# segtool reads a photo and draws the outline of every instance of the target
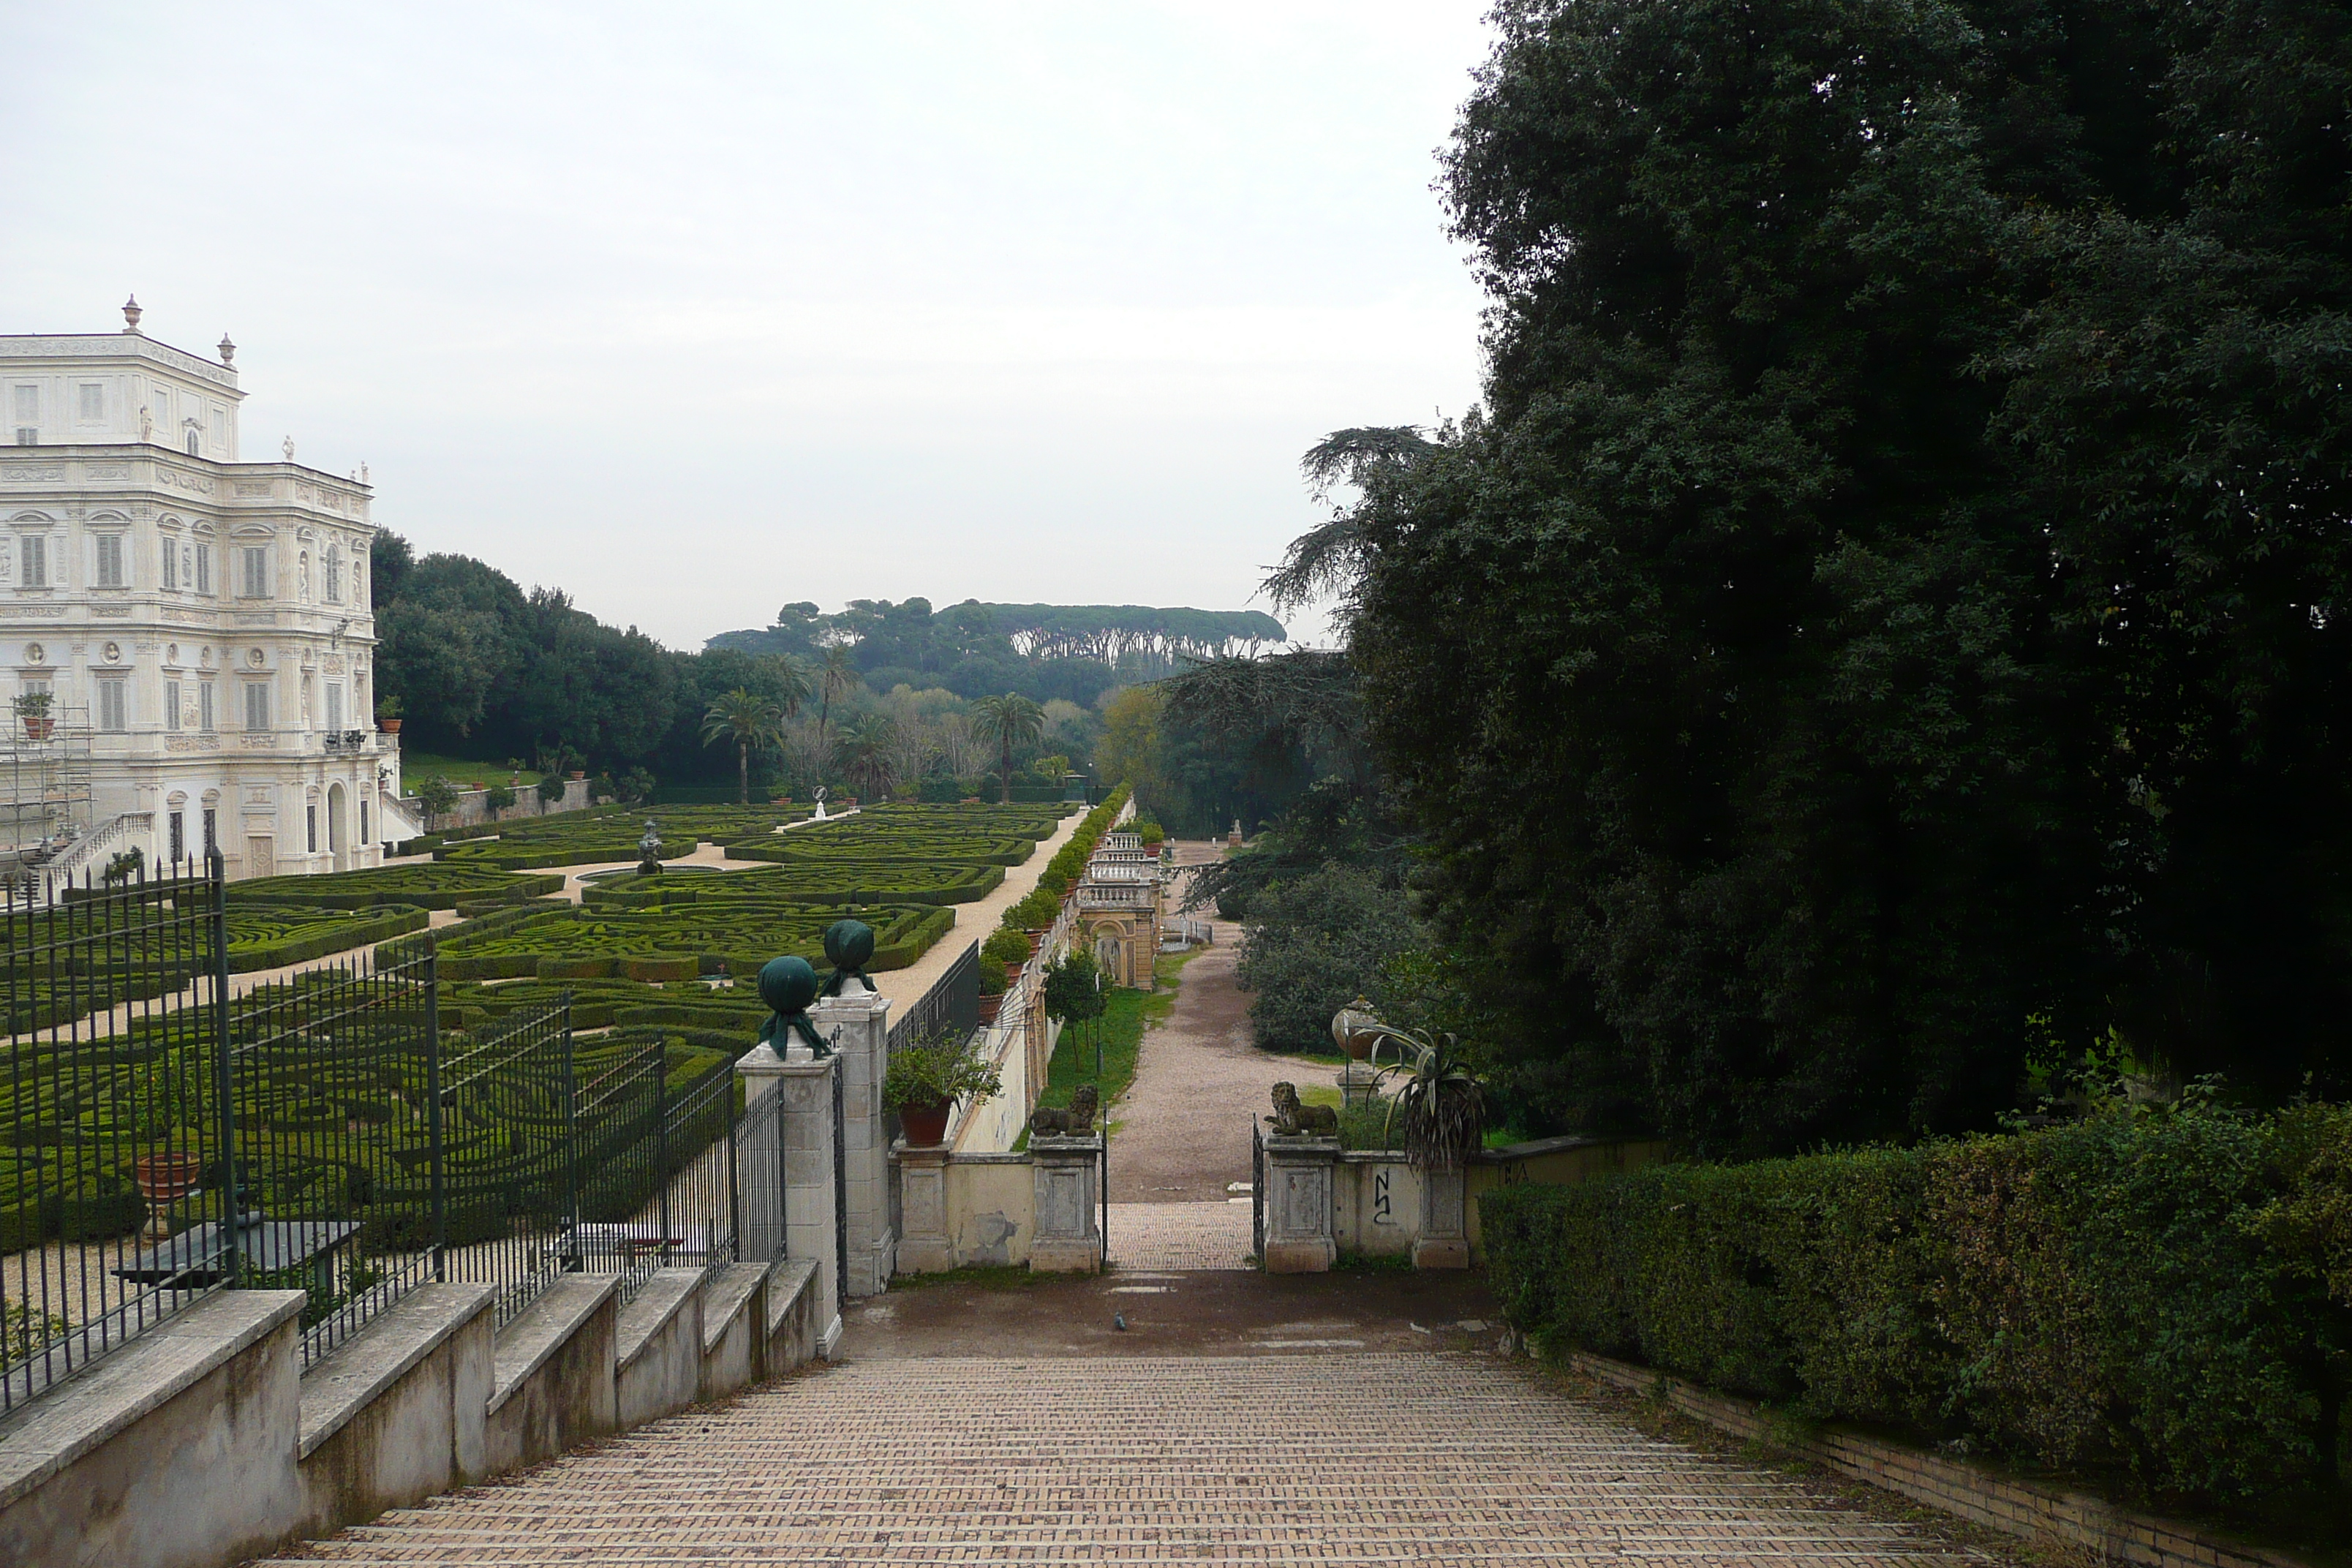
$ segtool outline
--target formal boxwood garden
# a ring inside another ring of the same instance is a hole
[[[747,974],[739,984],[725,976],[690,983],[658,984],[618,978],[557,980],[527,979],[442,981],[439,1011],[446,1030],[478,1031],[517,1013],[539,1008],[570,995],[573,1027],[580,1029],[661,1025],[722,1035],[736,1041],[739,1051],[752,1040],[770,1012]]]
[[[278,902],[361,910],[376,904],[395,904],[432,910],[515,901],[562,891],[565,879],[560,874],[518,875],[491,868],[438,863],[387,867],[329,874],[268,878],[229,884],[226,896],[231,903]]]
[[[425,909],[396,904],[383,904],[361,908],[306,906],[279,902],[236,903],[226,907],[229,968],[234,973],[291,965],[395,938],[425,928],[431,917]]]
[[[2352,1372],[2352,1109],[2310,1105],[2265,1119],[2210,1110],[2143,1117],[2120,1114],[2027,1133],[1728,1165],[1666,1165],[1570,1186],[1517,1186],[1483,1194],[1480,1213],[1492,1283],[1507,1317],[1549,1352],[1584,1348],[1785,1405],[1802,1415],[1889,1425],[2054,1470],[2103,1477],[2155,1500],[2227,1506],[2340,1485],[2347,1372]]]
[[[335,1213],[366,1221],[362,1249],[422,1245],[432,1212],[424,1007],[312,1007],[290,1028],[289,999],[327,1000],[339,977],[321,973],[261,988],[232,1004],[241,1173],[254,1204],[279,1215]],[[130,1174],[135,1157],[163,1148],[215,1152],[210,1041],[187,1014],[93,1040],[19,1043],[0,1089],[0,1118],[15,1133],[0,1152],[0,1253],[49,1239],[89,1240],[130,1235],[146,1217]],[[522,982],[499,988],[443,985],[443,1009],[474,1026],[443,1035],[444,1129],[452,1242],[481,1240],[527,1215],[563,1130],[562,1051],[552,1046],[504,1057],[495,1070],[480,1070],[500,1029],[518,1010],[554,1002],[565,988]],[[623,994],[593,982],[576,990],[574,1036],[572,1081],[588,1089],[660,1054],[664,1080],[673,1100],[724,1071],[752,1042],[764,1010],[747,988],[751,1005],[694,1005],[695,997],[640,985]],[[583,1217],[617,1219],[651,1193],[656,1177],[646,1158],[621,1159],[650,1134],[645,1120],[656,1102],[648,1083],[625,1094],[583,1097],[605,1110],[581,1128],[581,1169],[618,1172],[583,1184]],[[673,1170],[707,1144],[688,1138],[670,1151]]]
[[[839,907],[740,900],[654,910],[617,910],[587,906],[534,913],[511,926],[440,938],[440,974],[453,981],[531,975],[545,979],[625,978],[645,981],[686,981],[709,973],[754,973],[768,959],[790,952],[820,963],[824,931],[844,915]],[[861,905],[857,915],[876,929],[877,946],[870,970],[902,968],[916,962],[954,922],[951,909],[929,905]]]
[[[982,900],[1003,884],[1006,868],[995,863],[941,865],[919,861],[843,858],[683,878],[632,878],[615,884],[583,888],[584,903],[620,909],[664,908],[750,899],[807,903],[963,903]]]
[[[693,852],[699,842],[729,844],[738,840],[765,841],[782,825],[805,819],[811,808],[792,806],[729,807],[685,806],[643,810],[603,809],[551,819],[531,819],[497,826],[495,837],[481,837],[440,844],[432,850],[436,861],[453,865],[512,870],[635,860],[647,819],[656,822],[665,858],[679,858]]]

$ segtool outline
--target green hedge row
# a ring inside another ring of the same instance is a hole
[[[715,903],[748,898],[808,903],[964,903],[984,899],[1003,882],[1006,868],[997,864],[928,865],[917,862],[845,859],[807,865],[783,865],[707,875],[637,879],[583,889],[586,904],[624,909],[646,909]]]
[[[2207,1110],[2145,1120],[2120,1115],[2027,1134],[1723,1166],[1668,1165],[1571,1186],[1501,1188],[1479,1200],[1491,1280],[1507,1318],[1550,1350],[1580,1347],[1789,1405],[1807,1416],[1898,1425],[1937,1439],[1963,1438],[2033,1465],[2119,1480],[2147,1497],[2227,1504],[2335,1482],[2352,1346],[2352,1109],[2315,1106],[2261,1120]]]
[[[229,969],[235,973],[292,965],[383,942],[426,928],[430,916],[425,909],[395,904],[378,905],[364,909],[301,906],[270,902],[230,905],[226,912]]]
[[[530,976],[551,980],[614,977],[645,981],[690,981],[703,973],[752,974],[771,958],[788,952],[821,962],[823,932],[843,915],[838,908],[745,900],[649,911],[562,907],[492,929],[443,934],[439,941],[439,973],[451,980]],[[861,906],[858,915],[875,928],[877,947],[868,969],[886,970],[909,965],[952,926],[954,911],[942,906]]]
[[[226,893],[230,904],[275,902],[329,908],[361,909],[378,904],[402,904],[429,910],[531,898],[562,891],[565,878],[559,874],[523,876],[488,868],[438,863],[383,868],[320,875],[276,877],[230,884]]]
[[[1123,782],[1098,805],[1088,811],[1068,841],[1055,855],[1034,889],[1005,910],[1000,923],[1000,931],[1014,933],[1048,929],[1057,917],[1062,900],[1075,884],[1100,840],[1125,805],[1132,790]],[[996,956],[1013,963],[1009,941]]]
[[[567,994],[572,997],[573,1027],[585,1030],[621,1025],[670,1025],[726,1033],[748,1047],[770,1012],[748,979],[740,984],[710,987],[700,983],[658,984],[625,979],[544,980],[533,979],[442,982],[441,1009],[446,1026],[475,1029],[520,1009],[540,1007]]]

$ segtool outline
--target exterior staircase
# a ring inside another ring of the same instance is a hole
[[[1990,1561],[1903,1525],[1824,1505],[1785,1477],[1696,1455],[1560,1396],[1523,1369],[1479,1353],[859,1359],[650,1426],[512,1479],[393,1514],[306,1551],[301,1562],[367,1568],[423,1564],[1034,1563],[1600,1563],[1973,1564]]]

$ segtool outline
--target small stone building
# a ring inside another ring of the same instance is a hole
[[[1153,984],[1163,899],[1163,879],[1159,862],[1145,853],[1139,835],[1117,830],[1105,834],[1076,889],[1079,938],[1088,943],[1110,984],[1150,990]]]

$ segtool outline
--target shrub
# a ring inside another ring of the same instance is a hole
[[[1006,963],[982,954],[978,963],[980,994],[983,996],[998,996],[1003,994],[1009,987],[1010,977]]]
[[[1269,1050],[1329,1052],[1331,1017],[1356,996],[1374,992],[1383,963],[1417,944],[1419,931],[1402,906],[1402,896],[1368,871],[1334,865],[1253,896],[1237,975],[1240,985],[1255,994],[1249,1009],[1258,1045]]]
[[[1019,931],[1001,926],[982,943],[982,953],[983,960],[1015,968],[1025,964],[1031,955],[1031,944]]]
[[[2328,1382],[2352,1348],[2352,1290],[2328,1296],[2325,1232],[2297,1225],[2294,1215],[2352,1203],[2352,1165],[2330,1163],[2326,1151],[2352,1149],[2352,1110],[2307,1107],[2263,1121],[2210,1110],[2146,1118],[2116,1115],[2021,1136],[1839,1152],[1731,1166],[1667,1165],[1565,1187],[1518,1186],[1481,1195],[1481,1217],[1494,1289],[1510,1321],[1555,1347],[1580,1346],[1793,1406],[1808,1416],[1897,1424],[1936,1437],[1968,1437],[2022,1461],[2116,1477],[2145,1496],[2231,1503],[2330,1479],[2342,1390]]]

